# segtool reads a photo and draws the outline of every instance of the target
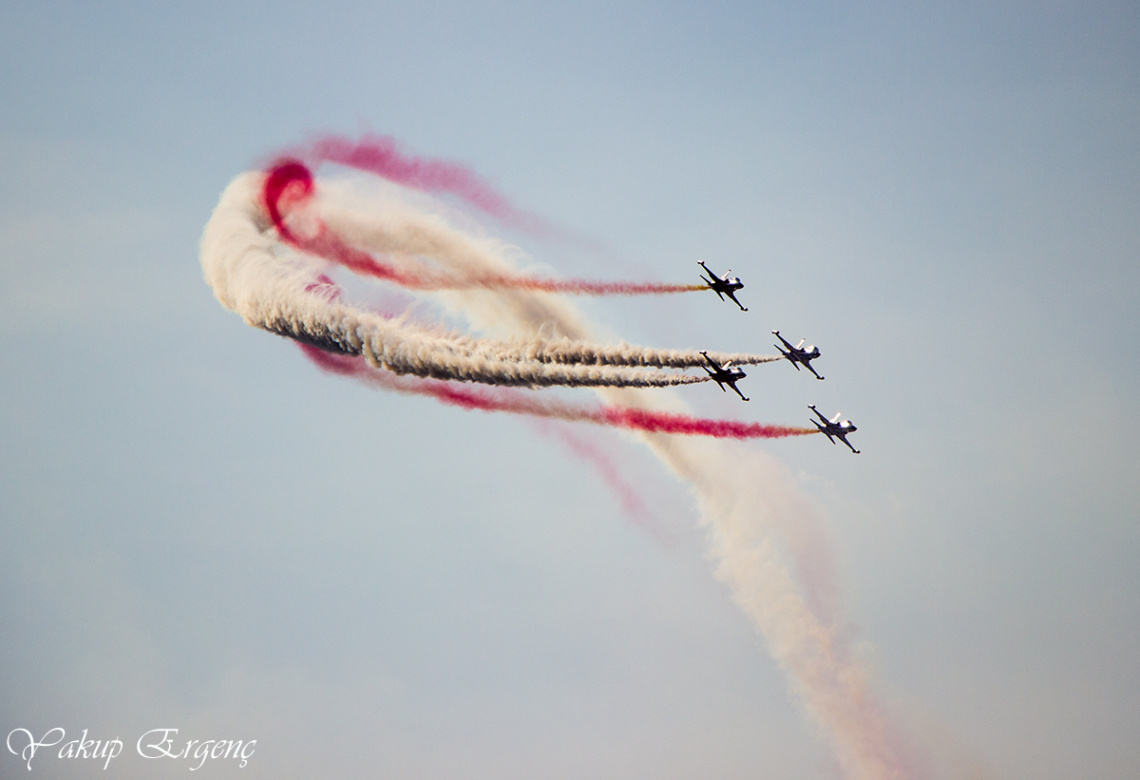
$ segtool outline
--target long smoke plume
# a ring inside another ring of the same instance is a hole
[[[635,431],[738,439],[775,438],[800,435],[811,430],[794,427],[697,418],[689,415],[631,407],[606,406],[596,407],[537,398],[533,395],[505,390],[480,390],[443,381],[417,381],[396,376],[389,372],[376,369],[359,357],[335,354],[301,343],[306,355],[317,365],[328,372],[355,378],[395,392],[428,396],[444,403],[466,409],[490,412],[506,412],[567,422],[583,422]]]
[[[401,392],[424,394],[462,407],[608,425],[633,431],[692,490],[709,537],[717,574],[765,639],[796,700],[815,723],[844,775],[857,780],[895,780],[915,774],[904,744],[871,692],[867,673],[847,644],[826,545],[816,514],[784,467],[764,452],[710,437],[742,438],[796,435],[815,431],[733,423],[719,429],[682,412],[683,405],[667,391],[630,389],[701,380],[646,368],[682,368],[701,364],[699,353],[655,351],[628,345],[601,347],[592,342],[589,324],[548,287],[485,281],[521,279],[500,247],[449,227],[432,214],[367,212],[320,203],[309,168],[296,161],[277,166],[268,174],[243,174],[226,189],[202,239],[202,264],[219,300],[254,326],[294,338],[321,367]],[[404,157],[393,141],[371,138],[357,144],[336,138],[315,142],[307,151],[309,162],[334,162],[376,174],[405,187],[456,195],[496,218],[518,223],[521,214],[463,167]],[[435,299],[482,331],[507,335],[498,340],[435,332],[396,318],[386,318],[343,304],[340,291],[324,273],[329,262],[419,290],[436,290]],[[540,399],[525,391],[454,384],[454,380],[525,387],[555,384],[595,386],[604,403],[598,408]],[[778,357],[730,356],[738,363],[758,363]],[[448,285],[421,284],[431,278],[449,280]],[[679,437],[674,433],[704,434],[703,438]]]
[[[287,250],[273,236],[260,202],[271,186],[274,175],[245,174],[228,186],[203,235],[202,260],[206,276],[222,304],[242,315],[249,324],[337,354],[363,357],[369,365],[398,375],[505,386],[634,387],[663,387],[707,382],[710,376],[643,370],[647,367],[685,368],[704,363],[702,353],[679,350],[659,350],[628,345],[605,347],[580,338],[547,339],[535,334],[534,338],[499,341],[454,334],[440,334],[397,318],[390,318],[343,303],[340,288],[326,275],[320,258]],[[726,421],[668,420],[636,410],[605,409],[592,416],[581,412],[578,419],[643,430],[746,438],[814,434],[815,429],[740,424]],[[451,264],[477,262],[488,250],[441,226],[412,223],[396,231],[402,234],[431,230],[431,235],[411,243],[435,246],[437,257]],[[715,354],[714,359],[758,363],[775,359],[768,356]],[[526,295],[525,291],[515,289],[513,295]]]
[[[619,364],[579,363],[516,359],[493,348],[476,349],[471,342],[432,335],[425,330],[341,303],[339,291],[324,273],[322,263],[307,255],[282,254],[276,241],[268,236],[257,206],[264,177],[254,174],[239,177],[225,192],[202,238],[202,259],[207,278],[222,304],[242,315],[249,324],[339,354],[363,356],[371,365],[398,374],[499,385],[528,386],[603,386],[658,387],[706,382],[709,377],[645,371]]]
[[[299,160],[283,159],[273,166],[265,182],[264,197],[266,211],[283,240],[304,251],[340,264],[356,272],[418,290],[433,290],[475,288],[512,288],[531,291],[596,295],[652,295],[698,291],[708,289],[705,284],[673,284],[634,282],[605,282],[569,279],[542,279],[496,269],[478,268],[468,262],[446,273],[421,264],[400,266],[379,258],[345,240],[344,236],[356,236],[359,241],[371,232],[371,241],[380,251],[398,256],[418,255],[426,258],[450,251],[449,246],[432,243],[438,235],[429,230],[377,232],[375,219],[366,225],[348,223],[349,214],[340,214],[341,223],[334,232],[326,223],[310,212],[307,228],[299,229],[290,222],[291,212],[304,209],[313,198],[315,187],[311,170]]]

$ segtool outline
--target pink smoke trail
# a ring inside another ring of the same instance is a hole
[[[577,457],[591,464],[595,468],[605,484],[616,497],[623,512],[631,522],[649,533],[662,545],[670,545],[674,542],[670,535],[655,522],[650,509],[634,487],[622,475],[617,465],[604,449],[563,425],[558,425],[542,419],[534,419],[534,424],[539,431],[556,437]]]
[[[318,164],[327,161],[377,175],[400,185],[427,192],[445,192],[458,196],[477,208],[503,222],[514,223],[526,222],[530,219],[511,206],[505,197],[495,191],[473,172],[459,164],[433,159],[408,156],[402,153],[396,139],[367,133],[358,142],[339,136],[327,136],[312,142],[305,156]]]
[[[431,290],[470,288],[509,288],[540,292],[598,295],[636,295],[681,293],[709,289],[703,284],[679,284],[589,281],[572,279],[550,280],[515,275],[484,273],[468,277],[461,277],[444,273],[410,273],[400,270],[345,242],[322,223],[309,235],[300,235],[286,224],[285,217],[289,211],[302,205],[315,195],[315,186],[312,171],[297,159],[281,159],[272,166],[265,180],[262,196],[265,208],[283,241],[301,250],[340,264],[359,274],[371,276],[412,289]]]
[[[541,400],[521,392],[504,389],[487,390],[465,387],[439,380],[400,376],[372,368],[362,357],[328,353],[311,345],[299,344],[306,356],[321,368],[331,373],[357,378],[398,392],[430,396],[443,403],[470,410],[506,412],[571,422],[584,422],[642,432],[743,439],[792,437],[819,433],[816,428],[794,427],[698,418],[682,414],[609,406],[594,408],[557,401]]]
[[[648,507],[634,488],[624,480],[612,460],[604,451],[587,440],[543,418],[534,419],[541,433],[555,436],[576,456],[588,462],[595,467],[607,486],[616,496],[623,512],[634,524],[647,530],[660,542],[664,544],[671,541],[665,533],[655,525]],[[394,376],[389,377],[369,366],[360,357],[333,354],[309,345],[299,344],[305,355],[322,370],[333,374],[360,379],[402,392],[431,394],[416,386],[439,381],[435,380],[408,381]]]
[[[543,238],[577,246],[593,253],[606,253],[596,243],[552,224],[543,218],[516,208],[471,170],[458,163],[411,156],[402,151],[400,143],[392,137],[366,133],[359,141],[333,135],[313,139],[307,148],[297,149],[295,157],[312,161],[314,165],[329,162],[376,175],[403,186],[431,193],[447,193],[457,197],[508,226]]]

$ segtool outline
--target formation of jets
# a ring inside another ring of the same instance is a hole
[[[775,345],[776,349],[799,371],[801,365],[820,380],[825,379],[811,365],[811,361],[821,356],[819,348],[812,345],[804,346],[807,339],[801,339],[794,347],[776,330],[772,332],[783,346]],[[702,281],[723,300],[727,297],[743,311],[749,311],[735,298],[735,292],[745,287],[738,277],[731,276],[731,269],[722,276],[710,270],[703,261],[697,261],[706,274],[701,274]],[[712,380],[718,383],[723,392],[727,392],[726,385],[739,395],[744,402],[749,400],[735,384],[746,376],[743,369],[730,363],[720,364],[701,351],[709,366],[702,366]],[[834,445],[838,438],[856,454],[861,453],[845,438],[858,429],[849,420],[841,420],[839,412],[830,420],[818,411],[814,405],[808,407],[820,418],[810,420]]]

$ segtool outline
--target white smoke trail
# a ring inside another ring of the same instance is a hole
[[[337,353],[363,355],[371,365],[399,374],[500,385],[533,386],[596,386],[661,387],[705,382],[709,377],[644,371],[619,365],[584,365],[528,360],[495,354],[496,349],[472,350],[452,339],[431,336],[426,331],[339,303],[329,295],[329,286],[319,282],[324,264],[312,258],[284,252],[265,232],[269,226],[257,203],[262,177],[249,173],[235,180],[226,190],[203,234],[201,256],[206,277],[223,305],[240,314],[249,324]]]
[[[845,775],[853,780],[897,780],[911,774],[902,743],[875,700],[864,669],[844,641],[828,578],[821,582],[803,551],[812,552],[811,532],[818,520],[784,468],[766,454],[718,442],[643,433],[637,434],[672,471],[692,487],[709,538],[717,574],[767,642],[771,654],[786,675],[792,695],[818,727]],[[287,334],[331,350],[364,355],[375,365],[416,374],[415,366],[440,365],[460,378],[501,383],[531,383],[549,371],[553,381],[578,382],[577,370],[584,369],[583,377],[644,375],[629,366],[670,366],[668,354],[628,356],[624,346],[598,352],[591,344],[589,326],[562,298],[518,289],[437,292],[434,296],[484,330],[504,334],[505,340],[490,344],[471,339],[439,337],[334,304],[319,292],[300,295],[313,283],[315,264],[279,251],[264,233],[270,224],[257,203],[258,176],[246,175],[229,187],[202,240],[205,273],[222,303],[254,325]],[[378,214],[328,208],[320,217],[358,246],[405,257],[429,257],[452,273],[484,274],[514,272],[503,246],[456,231],[435,215],[389,211]],[[649,410],[676,410],[682,404],[673,396],[609,387],[598,390],[608,403]],[[542,335],[552,327],[565,338],[552,340]],[[607,360],[642,360],[610,367]]]
[[[781,559],[779,543],[793,556],[802,551],[802,537],[814,531],[815,514],[781,464],[763,453],[718,442],[692,440],[657,434],[636,433],[669,468],[692,486],[704,524],[708,529],[718,577],[731,588],[735,599],[767,641],[772,656],[786,673],[791,691],[818,726],[851,780],[900,780],[909,774],[903,745],[875,701],[864,670],[845,645],[829,601],[831,581],[798,583]],[[675,408],[676,400],[631,390],[605,389],[597,391],[610,403],[648,409]],[[799,557],[795,566],[801,577],[812,570],[812,562]],[[559,320],[558,324],[569,331],[585,329],[581,322]]]
[[[303,207],[294,207],[284,221],[301,231],[321,223],[351,247],[382,255],[396,270],[413,277],[430,277],[438,271],[423,267],[422,259],[433,261],[451,280],[486,276],[516,277],[518,271],[503,259],[512,253],[511,248],[493,239],[475,236],[450,226],[440,214],[432,214],[423,207],[413,209],[397,195],[402,188],[390,187],[365,210],[354,204],[352,189],[335,184],[322,186],[320,197],[309,199]],[[708,365],[701,351],[690,349],[658,349],[626,344],[607,346],[590,341],[536,337],[529,339],[512,338],[503,342],[452,335],[452,349],[491,359],[586,365],[670,368],[690,368]],[[783,360],[781,356],[708,351],[709,358],[720,364],[753,365]],[[509,291],[497,290],[487,300],[496,301]],[[517,306],[527,296],[513,296]],[[550,296],[538,298],[551,306]]]
[[[464,338],[457,346],[468,349],[471,354],[494,355],[500,359],[515,360],[531,360],[546,363],[585,364],[616,366],[668,368],[690,368],[708,365],[702,352],[697,350],[657,349],[623,343],[609,346],[564,337],[560,339],[517,339],[491,343]],[[784,358],[778,356],[707,351],[708,358],[720,364],[751,365],[779,361]]]
[[[785,469],[767,454],[726,443],[635,432],[672,471],[692,486],[717,564],[717,576],[730,587],[737,602],[765,638],[774,659],[785,672],[791,692],[819,728],[846,776],[855,780],[898,780],[911,774],[905,747],[870,691],[867,674],[843,640],[829,569],[807,558],[819,548],[818,518]],[[427,253],[450,270],[476,274],[511,272],[506,254],[485,241],[470,240],[435,217],[405,220],[395,231],[396,218],[370,223],[366,216],[347,217],[330,209],[324,216],[363,245],[375,251]],[[509,289],[491,298],[483,291],[448,292],[447,301],[479,326],[517,334],[524,341],[513,354],[551,360],[555,352],[538,357],[541,333],[552,326],[566,335],[566,345],[589,344],[589,325],[564,301],[545,295]],[[676,409],[681,402],[658,392],[648,394],[634,390],[602,389],[598,391],[608,403],[653,410]],[[733,355],[714,358],[752,363],[751,356]],[[790,554],[799,583],[782,559]],[[575,346],[568,351],[577,358],[587,358],[587,353]],[[663,355],[643,358],[669,364]]]
[[[787,471],[769,456],[751,449],[743,451],[713,442],[679,441],[673,437],[646,437],[652,450],[694,488],[705,524],[709,530],[718,577],[730,586],[737,602],[767,640],[771,654],[786,673],[792,693],[819,726],[847,776],[861,780],[898,780],[911,775],[904,745],[875,700],[866,672],[845,643],[828,597],[829,583],[796,582],[776,544],[778,533],[794,555],[797,538],[814,519],[811,507],[801,496]],[[796,560],[801,578],[812,562]],[[825,593],[812,593],[814,585],[822,585]]]
[[[636,433],[672,471],[692,486],[717,565],[717,576],[731,588],[735,600],[765,638],[772,656],[787,675],[790,690],[818,726],[824,739],[830,744],[847,777],[857,780],[900,780],[909,774],[902,741],[878,706],[864,670],[846,646],[828,600],[830,582],[797,582],[780,557],[780,542],[792,556],[799,552],[801,538],[817,522],[812,510],[782,466],[765,454],[723,443],[652,434]],[[676,401],[632,390],[604,389],[598,391],[609,403],[648,409],[675,408]],[[569,331],[585,329],[581,322],[559,320],[558,324]],[[796,569],[801,576],[812,569],[811,561],[796,560]]]

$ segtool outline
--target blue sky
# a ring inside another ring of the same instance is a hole
[[[833,777],[833,767],[752,628],[712,573],[687,492],[631,441],[589,430],[641,487],[669,544],[631,523],[590,467],[525,420],[460,412],[319,375],[289,343],[246,327],[215,302],[197,263],[199,234],[228,180],[315,131],[392,133],[416,152],[469,164],[510,199],[604,246],[599,254],[527,246],[536,260],[573,276],[691,280],[698,257],[743,277],[748,316],[705,298],[587,302],[584,309],[616,335],[641,344],[766,351],[770,329],[819,343],[824,384],[782,366],[760,367],[747,378],[748,406],[699,386],[684,395],[703,414],[800,425],[811,402],[855,420],[860,458],[813,438],[756,445],[783,459],[824,514],[854,635],[883,696],[943,777],[1136,777],[1140,715],[1140,493],[1132,418],[1140,396],[1140,15],[1133,4],[691,4],[581,3],[562,5],[458,2],[433,4],[7,4],[0,13],[0,171],[0,377],[0,726],[132,738],[153,727],[178,726],[187,737],[259,739],[249,767],[206,766],[212,777]],[[92,777],[97,769],[52,758],[36,768],[41,776]],[[121,777],[169,777],[170,768],[124,755]]]

